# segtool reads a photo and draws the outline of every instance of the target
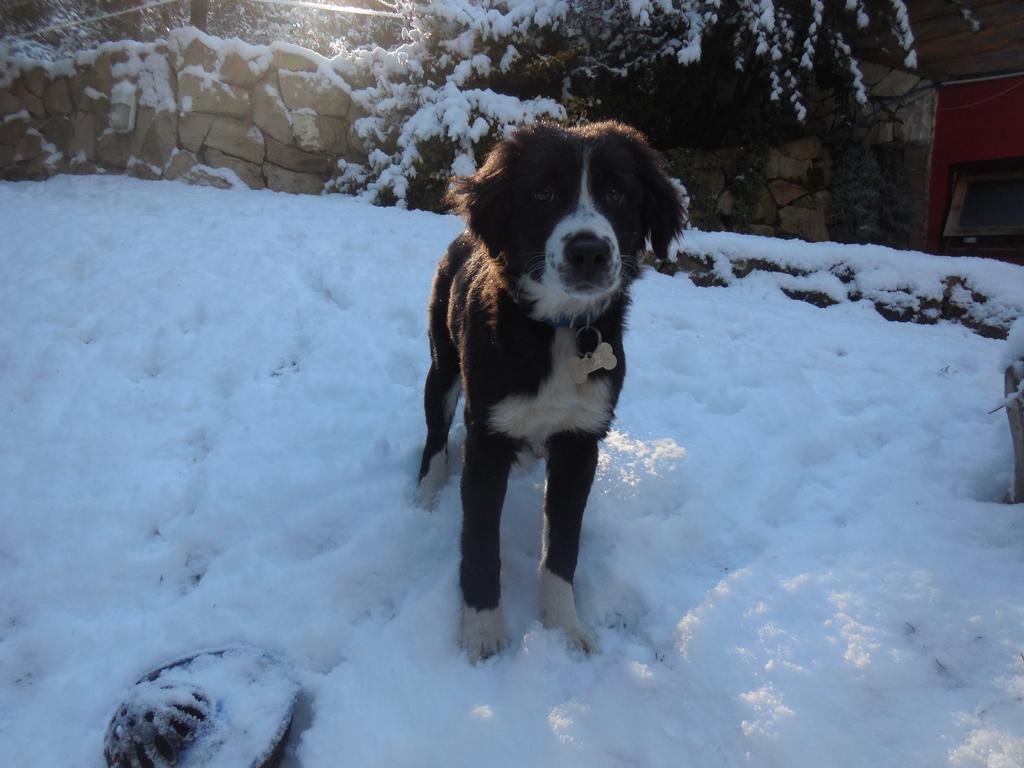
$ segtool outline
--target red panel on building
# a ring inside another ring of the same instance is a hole
[[[1017,167],[1024,162],[1024,75],[965,83],[946,85],[939,90],[932,152],[929,197],[927,247],[932,253],[955,252],[942,236],[952,197],[954,178],[957,172],[983,169],[990,172]],[[1013,249],[1007,256],[1021,256],[1020,250]],[[979,242],[978,253],[986,251]]]

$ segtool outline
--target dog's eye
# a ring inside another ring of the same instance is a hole
[[[539,202],[549,202],[553,200],[554,194],[550,187],[544,186],[533,191],[533,198]]]
[[[605,198],[609,203],[617,205],[625,201],[625,195],[623,191],[616,187],[612,186],[607,189],[605,193]]]

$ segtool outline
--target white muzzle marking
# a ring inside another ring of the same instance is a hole
[[[539,281],[525,276],[522,281],[522,291],[534,304],[532,315],[537,319],[556,319],[568,316],[584,318],[588,315],[600,315],[621,286],[621,256],[615,231],[607,217],[598,210],[589,187],[589,152],[584,155],[579,197],[575,209],[558,223],[545,243],[545,270]],[[565,285],[561,276],[566,270],[566,246],[573,237],[584,234],[591,235],[605,242],[609,246],[610,255],[608,267],[612,282],[602,291],[581,293]]]

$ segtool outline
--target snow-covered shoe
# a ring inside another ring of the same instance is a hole
[[[105,737],[104,754],[109,768],[272,768],[280,763],[299,689],[290,669],[278,659],[259,649],[240,646],[202,652],[164,665],[143,676],[130,691],[114,713]]]

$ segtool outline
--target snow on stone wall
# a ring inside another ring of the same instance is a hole
[[[145,179],[181,179],[193,183],[225,187],[236,184],[296,193],[320,193],[346,162],[366,163],[366,153],[351,126],[363,113],[351,98],[351,89],[333,62],[307,50],[285,44],[258,46],[208,36],[194,29],[178,29],[158,43],[116,42],[56,63],[24,60],[0,61],[0,179],[43,179],[58,173],[125,173]]]
[[[873,245],[829,244],[827,250],[803,241],[687,229],[675,244],[673,257],[664,261],[647,260],[657,271],[667,274],[685,273],[695,285],[711,287],[731,285],[740,281],[777,290],[790,297],[823,307],[856,302],[868,302],[880,315],[892,321],[934,324],[943,321],[958,323],[985,337],[1005,339],[1013,322],[1024,315],[1024,268],[988,258],[940,256]]]

